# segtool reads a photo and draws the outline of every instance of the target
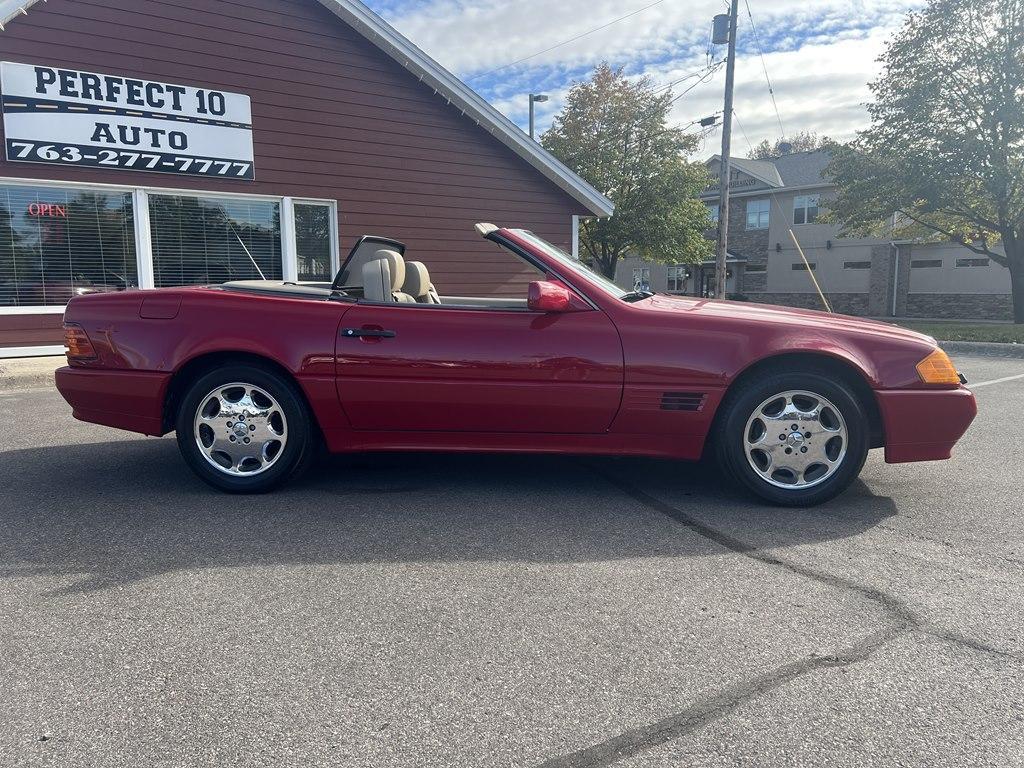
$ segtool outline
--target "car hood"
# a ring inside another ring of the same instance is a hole
[[[661,295],[657,295],[634,305],[658,313],[683,313],[711,318],[729,319],[759,324],[787,325],[885,337],[925,343],[935,346],[936,342],[932,337],[885,322],[820,311],[738,301],[732,301]]]

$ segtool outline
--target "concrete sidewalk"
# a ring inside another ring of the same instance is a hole
[[[0,392],[54,388],[54,370],[66,364],[66,358],[62,355],[41,357],[0,359]]]

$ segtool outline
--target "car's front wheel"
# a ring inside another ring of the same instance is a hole
[[[190,385],[181,401],[176,424],[179,448],[187,464],[204,481],[221,490],[234,493],[261,493],[276,487],[305,467],[314,449],[313,433],[305,404],[292,382],[272,371],[253,365],[230,365],[204,374]]]
[[[728,474],[753,493],[770,502],[781,505],[806,506],[822,503],[845,490],[859,474],[865,461],[870,439],[869,421],[855,391],[842,380],[818,371],[776,371],[756,379],[748,379],[727,397],[715,440],[719,461]]]

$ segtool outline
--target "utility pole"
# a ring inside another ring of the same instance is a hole
[[[728,233],[729,223],[731,130],[732,124],[734,80],[738,20],[738,0],[732,0],[729,18],[728,51],[726,70],[720,174],[719,236],[717,246],[715,280],[715,298],[724,298],[726,294]]]

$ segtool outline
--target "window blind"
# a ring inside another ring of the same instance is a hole
[[[151,194],[149,198],[154,277],[155,287],[213,284],[233,280],[282,278],[280,204],[275,201]]]
[[[115,291],[138,286],[131,193],[56,187],[0,185],[0,306],[62,306],[74,296],[97,292]]]

